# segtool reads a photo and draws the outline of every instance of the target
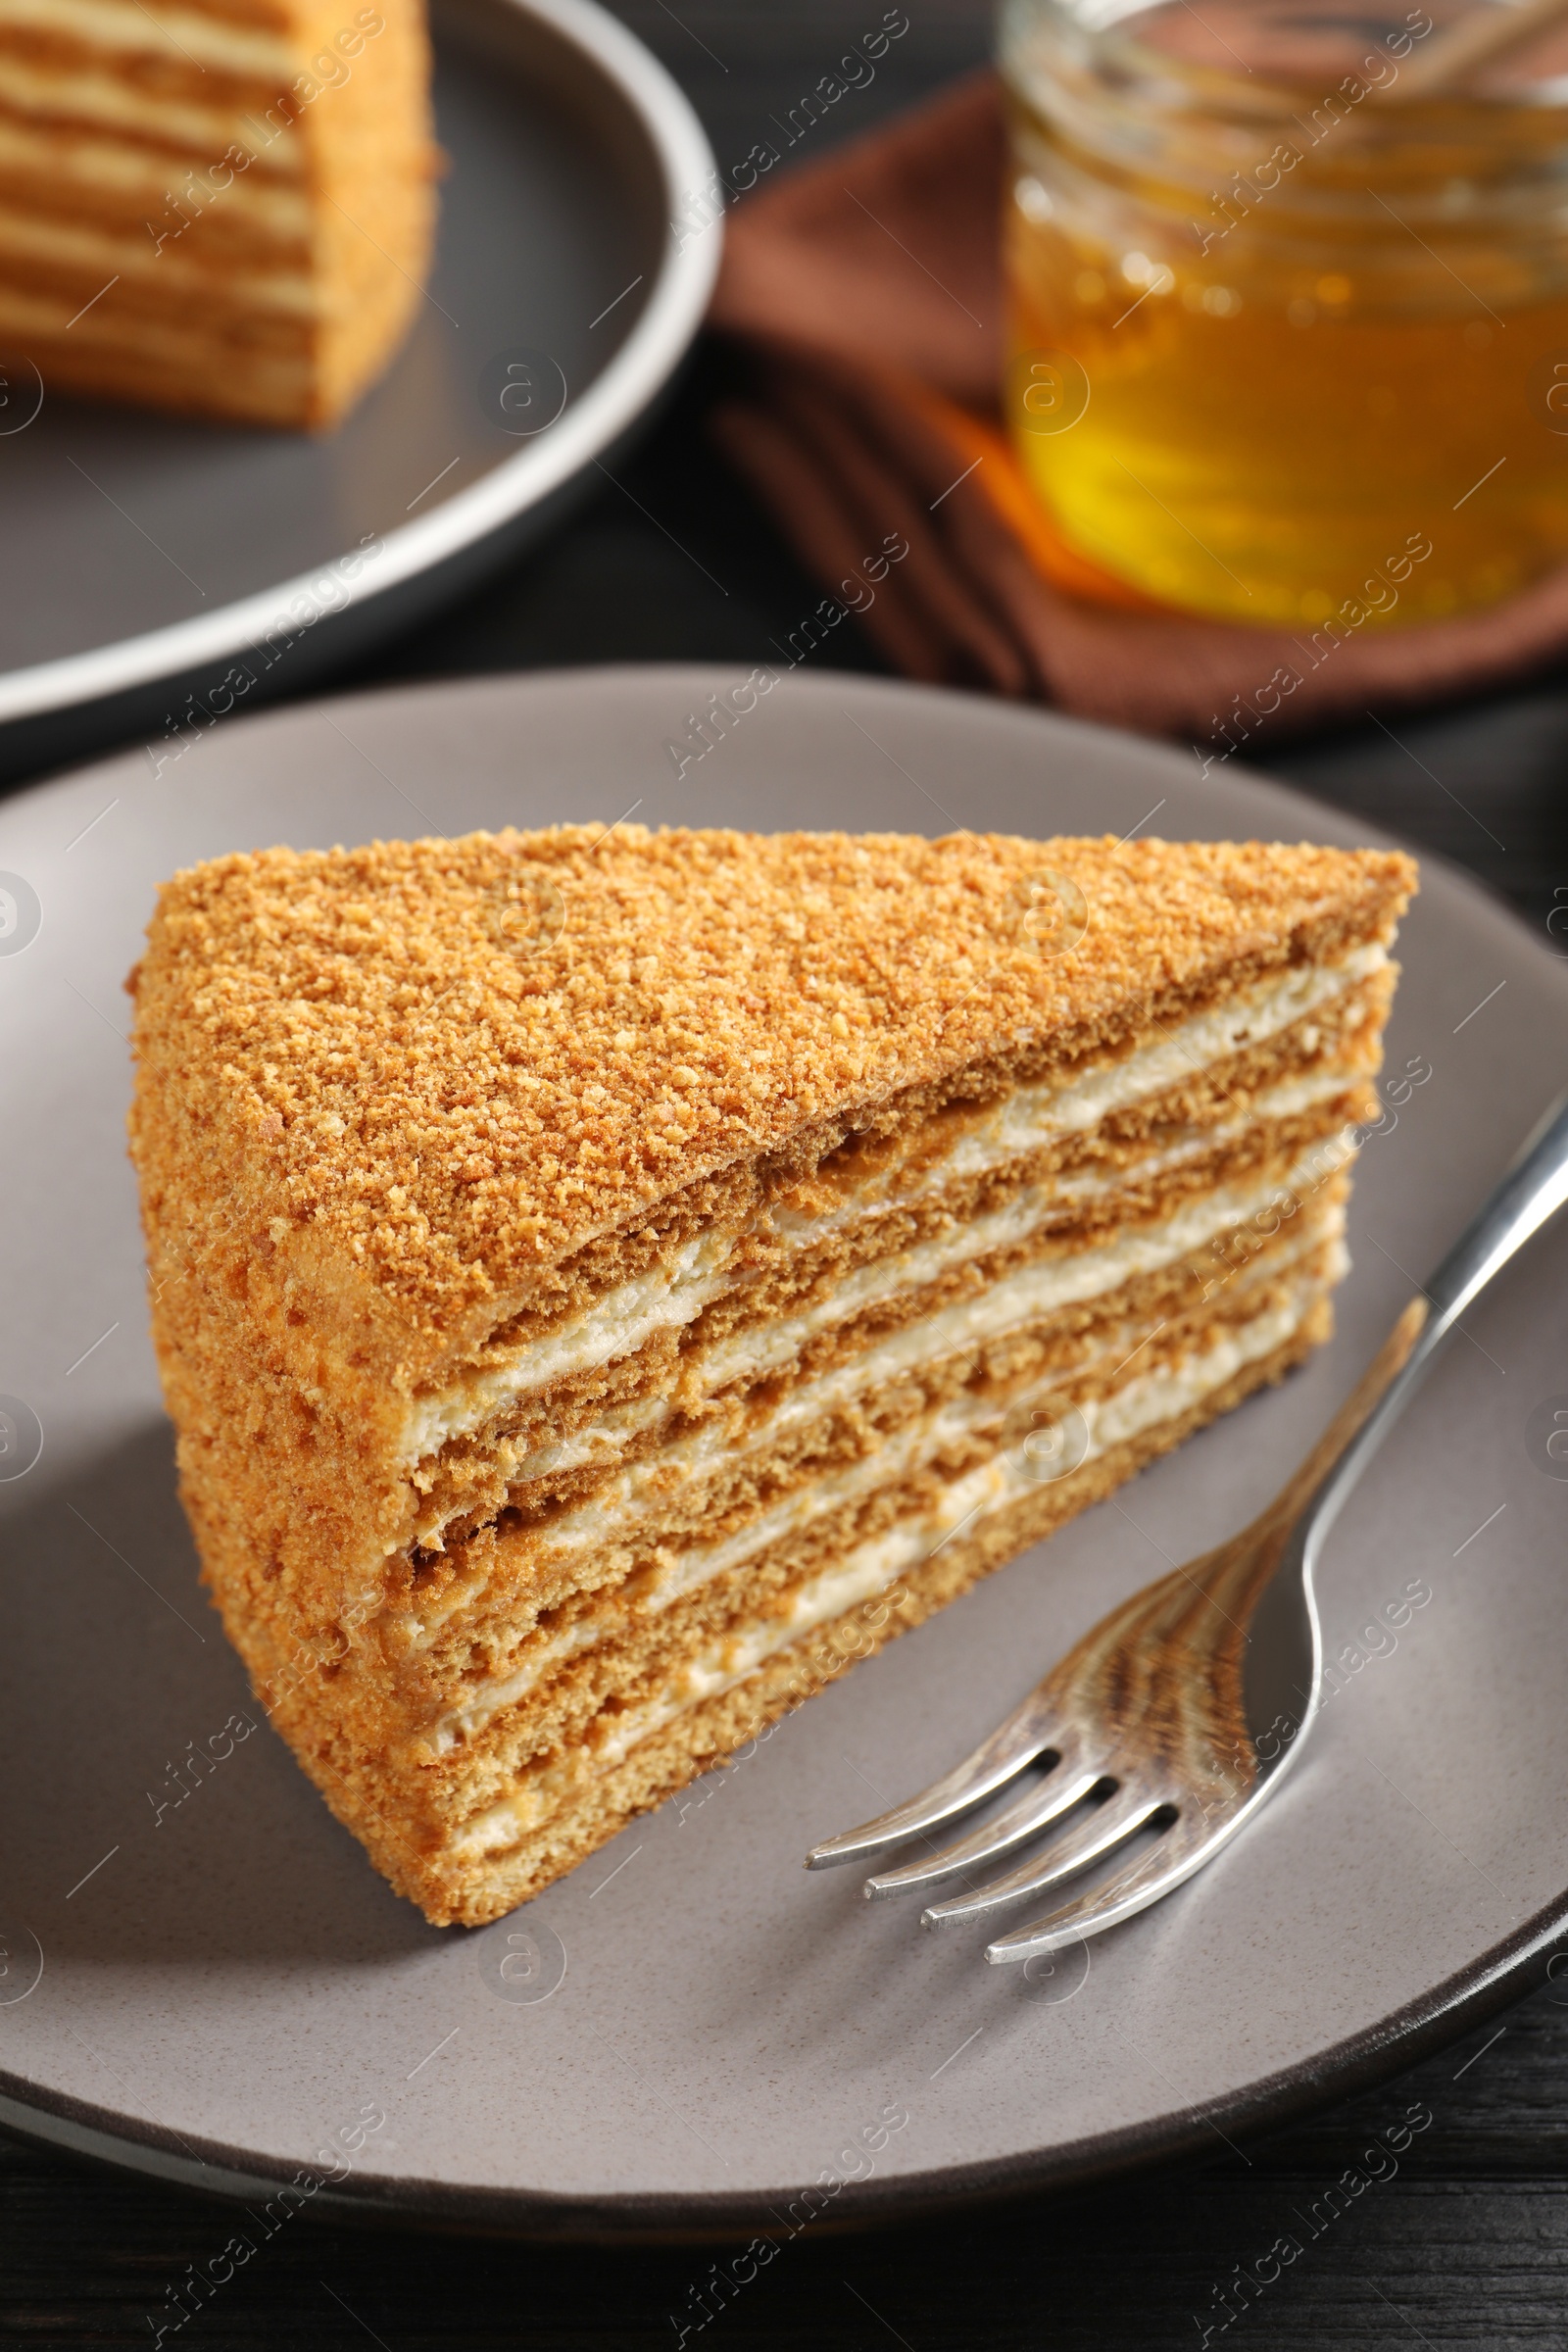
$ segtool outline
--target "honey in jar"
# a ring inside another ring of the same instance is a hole
[[[1105,572],[1166,605],[1240,621],[1309,628],[1353,605],[1357,626],[1399,625],[1495,602],[1568,556],[1568,52],[1560,35],[1476,73],[1470,88],[1420,93],[1412,64],[1463,10],[1460,0],[1383,13],[1318,0],[1163,5],[1117,14],[1109,0],[1009,0],[1003,31],[1012,137],[1005,243],[1011,319],[1006,407],[1015,450],[1062,537]]]

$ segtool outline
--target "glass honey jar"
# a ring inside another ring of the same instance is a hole
[[[1144,9],[1107,0],[1004,0],[1002,49],[1011,138],[1004,239],[1010,320],[1005,405],[1014,450],[1061,538],[1104,573],[1160,604],[1237,621],[1312,628],[1353,606],[1356,627],[1427,621],[1497,601],[1568,557],[1568,31],[1551,32],[1434,87],[1429,62],[1464,41],[1474,13],[1459,0],[1362,11],[1343,0],[1167,0]]]

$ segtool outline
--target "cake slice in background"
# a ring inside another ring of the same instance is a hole
[[[381,1870],[437,1923],[485,1921],[520,1901],[822,1684],[1298,1360],[1329,1333],[1354,1122],[1367,1116],[1395,972],[1386,951],[1415,873],[1401,856],[1266,845],[668,832],[616,826],[219,858],[166,886],[137,976],[133,1123],[163,1378],[205,1575],[275,1726]]]
[[[386,365],[408,325],[429,263],[434,208],[427,38],[419,0],[0,0],[0,356],[32,361],[48,388],[280,426],[320,427],[336,422]]]

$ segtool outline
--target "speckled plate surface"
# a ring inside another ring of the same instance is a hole
[[[1392,2069],[1544,1971],[1568,1917],[1561,1823],[1568,1803],[1568,1614],[1562,1577],[1568,1484],[1546,1442],[1567,1397],[1568,1228],[1542,1236],[1468,1322],[1336,1530],[1321,1590],[1330,1649],[1357,1645],[1298,1774],[1255,1828],[1189,1886],[1038,1985],[981,1964],[980,1934],[932,1938],[899,1906],[864,1907],[852,1874],[806,1875],[803,1847],[931,1778],[1116,1598],[1233,1529],[1273,1491],[1568,1070],[1568,972],[1472,886],[1434,866],[1406,928],[1388,1069],[1424,1071],[1362,1154],[1338,1339],[1304,1373],[1240,1411],[800,1711],[740,1760],[643,1821],[518,1915],[478,1933],[433,1931],[381,1884],[259,1716],[196,1581],[147,1339],[133,1188],[123,1150],[125,974],[162,875],[222,850],[594,816],[745,824],[1365,839],[1346,818],[1265,782],[1112,734],[970,699],[843,678],[785,680],[677,781],[668,746],[729,673],[647,668],[448,685],[236,719],[160,779],[129,756],[0,807],[0,1144],[6,1258],[0,1343],[4,1872],[0,1907],[0,2124],[248,2198],[257,2243],[286,2180],[301,2200],[558,2234],[822,2226],[1201,2150]]]

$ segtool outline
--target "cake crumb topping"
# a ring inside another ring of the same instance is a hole
[[[214,1181],[241,1187],[259,1232],[277,1246],[310,1226],[314,1252],[351,1261],[374,1290],[429,1325],[497,1296],[703,1175],[787,1143],[812,1122],[1058,1034],[1081,1045],[1145,1028],[1163,1001],[1216,982],[1238,960],[1287,961],[1307,930],[1333,918],[1351,936],[1386,935],[1414,884],[1414,866],[1396,854],[1273,845],[1062,839],[664,831],[622,825],[227,856],[177,874],[164,889],[135,980],[137,1054],[176,1077],[184,1115],[210,1142]]]

